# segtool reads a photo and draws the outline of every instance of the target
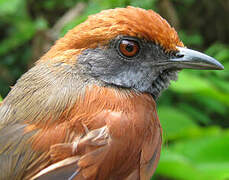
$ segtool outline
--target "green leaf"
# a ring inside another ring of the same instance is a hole
[[[212,76],[211,81],[215,84],[221,89],[223,90],[221,91],[228,92],[229,94],[229,87],[227,83],[225,83],[225,80],[217,77],[213,77]]]
[[[188,46],[199,45],[200,47],[203,43],[203,39],[201,35],[196,33],[197,34],[188,34],[184,31],[180,31],[179,34],[179,36],[185,45],[186,44]]]
[[[219,113],[220,114],[225,114],[229,111],[226,110],[229,108],[219,101],[218,102],[215,98],[209,97],[208,98],[203,96],[203,94],[194,94],[193,97],[194,101],[198,102],[202,107],[202,111],[203,111],[209,114],[215,112]]]
[[[228,60],[229,56],[229,50],[228,45],[220,44],[221,43],[216,43],[212,45],[204,52],[207,54],[214,57],[220,61],[224,61]]]
[[[171,89],[177,92],[189,93],[193,93],[199,91],[205,90],[207,89],[211,89],[212,87],[210,83],[207,80],[200,77],[198,77],[184,70],[180,72],[179,75],[178,81],[174,82],[172,82],[171,87]]]
[[[220,91],[217,89],[209,79],[200,77],[193,74],[189,73],[185,71],[181,71],[179,75],[179,78],[177,82],[176,83],[172,82],[171,86],[171,90],[175,91],[177,93],[184,93],[190,96],[188,97],[192,99],[192,95],[201,95],[203,99],[204,98],[211,98],[217,100],[226,105],[229,106],[229,93]]]
[[[18,12],[19,9],[18,9],[20,6],[22,2],[23,4],[23,0],[0,0],[0,16],[3,16],[15,14],[17,12]]]
[[[35,28],[35,24],[32,22],[28,20],[23,19],[23,23],[22,21],[19,21],[11,35],[3,40],[0,44],[0,55],[3,55],[10,51],[19,46],[25,42],[31,39],[33,36],[36,30]]]
[[[163,147],[163,149],[159,165],[157,170],[157,174],[167,177],[177,179],[187,180],[191,179],[196,180],[202,179],[200,180],[225,180],[229,178],[229,156],[228,152],[229,146],[229,132],[227,131],[219,130],[215,131],[214,128],[209,130],[203,128],[199,128],[200,133],[202,131],[204,132],[198,137],[190,139],[185,139],[177,141],[173,144],[168,147]],[[206,133],[210,131],[212,133]]]
[[[179,108],[188,114],[194,119],[192,120],[198,121],[206,125],[210,123],[208,122],[211,122],[211,119],[205,114],[206,113],[202,111],[195,106],[193,106],[189,104],[181,102],[179,105]]]
[[[159,106],[158,109],[158,113],[162,127],[164,131],[164,135],[167,140],[172,140],[182,136],[183,133],[189,129],[197,126],[189,115],[181,111],[171,107],[167,106]]]
[[[158,167],[156,171],[156,174],[165,177],[172,178],[178,180],[204,180],[203,175],[199,172],[197,168],[195,168],[191,160],[186,157],[178,153],[170,151],[171,150],[164,150],[163,152],[162,150],[161,156]]]
[[[156,0],[144,0],[138,1],[140,0],[131,0],[130,5],[133,6],[142,8],[147,9],[151,9],[155,10],[156,8]]]

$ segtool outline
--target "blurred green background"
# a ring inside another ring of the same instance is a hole
[[[162,95],[158,102],[158,111],[164,132],[164,143],[160,162],[155,175],[152,179],[157,180],[224,180],[229,179],[229,19],[229,0],[216,0],[212,1],[206,0],[99,0],[78,1],[80,0],[47,0],[43,1],[29,0],[0,0],[0,95],[4,98],[20,76],[30,68],[39,57],[43,55],[54,42],[55,40],[64,35],[67,31],[86,19],[88,15],[96,13],[103,9],[122,7],[129,5],[141,7],[147,9],[152,9],[158,12],[172,24],[176,28],[179,33],[180,37],[186,46],[206,53],[218,59],[225,67],[225,71],[203,71],[185,70],[180,73],[178,81],[172,83],[171,87]]]

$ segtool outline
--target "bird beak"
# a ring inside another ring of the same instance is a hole
[[[177,47],[178,51],[175,58],[171,58],[169,61],[169,65],[170,63],[174,68],[183,69],[192,69],[209,70],[223,70],[224,68],[222,64],[217,61],[217,60],[205,54],[189,49],[182,47]]]

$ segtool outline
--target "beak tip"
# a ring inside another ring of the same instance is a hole
[[[224,67],[221,63],[218,70],[224,70]]]
[[[224,70],[224,66],[219,62],[215,60],[214,67],[215,70]]]

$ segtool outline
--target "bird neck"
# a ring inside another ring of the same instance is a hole
[[[150,101],[153,104],[155,104],[154,100],[149,94],[139,93],[133,90],[106,86],[92,79],[88,79],[78,74],[72,67],[59,64],[55,66],[49,67],[49,65],[43,64],[41,63],[30,70],[21,77],[8,95],[4,100],[0,108],[0,113],[1,123],[22,123],[33,124],[37,126],[53,126],[69,120],[73,114],[78,114],[79,116],[85,114],[85,118],[87,118],[95,113],[103,110],[104,109],[108,109],[116,111],[129,111],[133,109],[137,103]]]

